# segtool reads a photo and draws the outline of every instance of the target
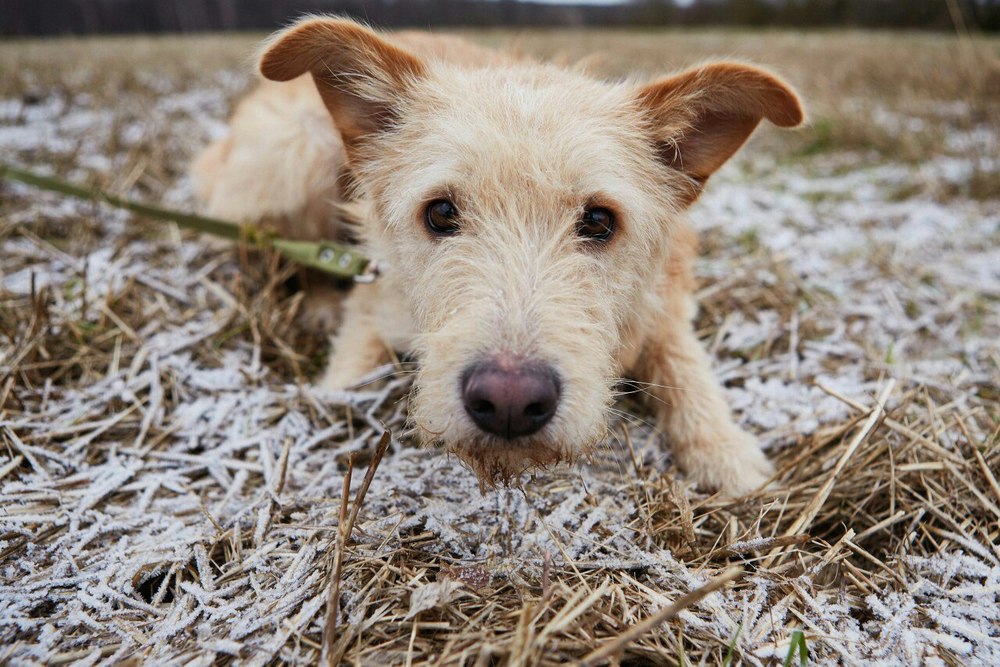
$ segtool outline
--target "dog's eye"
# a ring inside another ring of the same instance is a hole
[[[433,201],[427,205],[424,216],[426,225],[430,232],[439,236],[446,236],[455,234],[459,231],[458,216],[458,211],[451,201],[443,199]]]
[[[577,231],[579,236],[589,240],[604,241],[610,239],[614,232],[615,226],[615,219],[613,214],[610,210],[600,207],[595,207],[586,209],[578,224]]]

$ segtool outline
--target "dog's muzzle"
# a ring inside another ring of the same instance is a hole
[[[549,365],[536,361],[510,360],[496,358],[471,365],[462,376],[461,390],[465,411],[477,426],[487,433],[509,440],[534,434],[544,427],[553,417],[558,406],[561,390],[557,374]]]

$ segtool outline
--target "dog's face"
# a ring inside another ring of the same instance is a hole
[[[535,64],[477,68],[418,58],[352,22],[310,19],[281,34],[266,50],[260,66],[266,77],[285,81],[309,70],[343,136],[359,186],[378,224],[363,231],[378,256],[388,262],[421,333],[416,348],[420,365],[410,417],[429,441],[442,443],[469,463],[485,482],[510,481],[527,468],[575,458],[603,438],[623,346],[635,341],[636,318],[649,311],[671,252],[674,223],[708,178],[745,140],[763,117],[786,126],[802,121],[797,99],[780,81],[754,68],[732,65],[707,67],[641,87],[600,82],[569,71]]]

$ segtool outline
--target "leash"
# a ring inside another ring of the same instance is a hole
[[[298,241],[281,238],[260,230],[249,224],[239,224],[232,222],[169,209],[120,197],[98,188],[88,188],[52,177],[38,174],[0,162],[0,180],[16,181],[36,188],[84,200],[102,202],[116,208],[127,210],[153,220],[173,222],[181,227],[236,241],[244,239],[252,245],[259,247],[270,246],[283,256],[302,265],[361,283],[371,283],[377,275],[377,265],[347,245],[326,241],[320,242]]]

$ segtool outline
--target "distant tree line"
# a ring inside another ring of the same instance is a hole
[[[0,35],[34,35],[178,32],[273,29],[306,12],[346,14],[385,27],[569,26],[720,25],[815,27],[913,28],[947,30],[960,26],[970,30],[1000,31],[1000,0],[696,0],[679,4],[674,0],[637,0],[615,5],[558,4],[513,0],[0,0]]]
[[[924,29],[951,30],[957,27],[972,30],[1000,30],[1000,0],[697,0],[684,7],[679,7],[670,0],[647,0],[643,4],[652,15],[647,18],[652,22],[688,25],[727,25],[801,27],[854,27],[888,29]]]

